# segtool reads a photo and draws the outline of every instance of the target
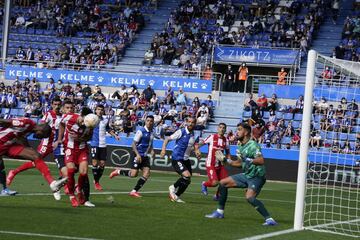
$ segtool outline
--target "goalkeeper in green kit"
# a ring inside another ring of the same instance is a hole
[[[247,201],[264,217],[265,221],[263,225],[270,226],[277,225],[276,221],[272,218],[262,202],[257,199],[257,197],[266,181],[265,172],[264,159],[262,155],[260,146],[255,141],[251,140],[251,128],[248,124],[240,123],[238,125],[237,134],[240,144],[239,142],[237,153],[237,161],[232,161],[231,159],[227,159],[221,151],[217,151],[215,154],[217,159],[234,167],[242,167],[243,173],[236,174],[228,177],[220,181],[219,192],[220,196],[219,200],[218,209],[212,213],[204,216],[208,218],[224,218],[224,210],[227,199],[228,192],[228,188],[247,188],[245,195]]]

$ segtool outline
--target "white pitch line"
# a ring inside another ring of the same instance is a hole
[[[1,233],[4,234],[15,235],[30,236],[43,237],[52,238],[63,239],[80,240],[103,240],[101,239],[90,238],[74,237],[68,236],[52,235],[36,233],[21,232],[5,231],[0,230],[0,235]]]
[[[110,191],[108,192],[94,192],[90,194],[93,195],[99,195],[116,194],[129,194],[129,192],[128,191],[124,192],[119,191]],[[51,196],[54,194],[48,193],[25,193],[21,194],[16,194],[16,196]],[[145,194],[162,193],[168,193],[168,191],[143,191],[145,192],[141,192],[141,194]],[[64,195],[66,194],[61,194]]]
[[[258,240],[262,239],[269,238],[277,236],[291,233],[299,231],[300,230],[288,229],[286,230],[278,231],[270,233],[259,235],[254,236],[240,239],[237,240]]]
[[[94,192],[90,194],[93,195],[100,195],[115,194],[127,194],[130,192],[126,191],[127,192],[121,191],[112,191],[110,192]],[[21,194],[17,194],[16,196],[51,196],[54,194],[48,193],[25,193]],[[281,200],[275,199],[271,199],[261,198],[261,200],[272,202],[287,203],[294,203],[294,201]],[[169,192],[167,191],[143,191],[145,192],[141,192],[141,194],[154,194],[158,193],[159,194],[164,194]],[[229,198],[241,199],[245,199],[245,197],[235,196],[229,195]],[[201,193],[195,192],[185,192],[185,196],[186,194],[197,195],[201,195]],[[63,196],[66,194],[62,194]]]

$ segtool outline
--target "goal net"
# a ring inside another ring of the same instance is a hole
[[[317,54],[313,50],[309,54],[306,81],[304,110],[302,128],[296,206],[294,227],[299,230],[303,228],[318,231],[322,231],[354,237],[360,237],[360,141],[360,121],[359,115],[360,91],[359,87],[360,63],[335,59]]]

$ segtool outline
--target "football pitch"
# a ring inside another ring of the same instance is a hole
[[[37,170],[32,169],[26,172],[20,173],[15,179],[10,189],[18,190],[19,195],[12,197],[0,197],[0,240],[19,239],[81,239],[85,240],[96,239],[206,239],[240,239],[284,230],[292,228],[296,184],[267,182],[258,198],[264,202],[274,218],[278,221],[279,225],[274,227],[262,227],[263,219],[244,199],[244,189],[230,189],[224,219],[208,219],[203,216],[216,209],[217,203],[211,199],[215,189],[209,188],[209,196],[203,196],[200,191],[200,184],[206,177],[194,176],[191,185],[182,197],[186,204],[169,202],[167,188],[177,179],[177,175],[166,173],[153,173],[149,180],[142,189],[142,198],[135,199],[128,196],[127,194],[135,184],[136,180],[121,176],[110,180],[108,176],[111,170],[107,168],[101,181],[104,191],[100,192],[95,191],[91,183],[91,200],[97,208],[87,208],[82,206],[77,208],[72,208],[68,197],[63,195],[61,201],[55,201],[47,185]],[[278,236],[270,239],[348,239],[344,236],[308,231],[302,231]],[[5,160],[6,170],[20,166],[20,162]],[[53,175],[58,176],[54,165],[50,165]],[[89,171],[90,182],[93,176]]]

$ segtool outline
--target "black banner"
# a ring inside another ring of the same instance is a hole
[[[297,176],[297,161],[286,161],[271,159],[265,159],[267,171],[267,179],[271,180],[288,181],[296,182]],[[114,146],[108,146],[108,150],[107,163],[108,165],[126,168],[131,168],[131,162],[135,157],[134,153],[130,147]],[[171,151],[167,151],[165,158],[160,158],[160,150],[155,150],[155,159],[150,158],[151,169],[165,171],[173,171],[171,163]],[[202,153],[202,157],[199,161],[195,156],[189,158],[192,164],[193,173],[201,174],[202,175],[206,175],[206,166],[205,164],[207,155]],[[227,167],[228,172],[230,175],[235,174],[241,172],[241,169],[231,167]]]
[[[356,187],[360,184],[360,165],[355,167],[338,165],[338,166],[327,164],[312,163],[308,165],[307,179],[308,183],[323,184],[333,184],[337,186]],[[298,161],[294,161],[273,159],[265,158],[266,174],[268,180],[286,181],[293,182],[297,182],[297,175]],[[131,168],[131,162],[136,157],[130,147],[107,145],[107,165],[109,166],[127,168]],[[150,158],[151,169],[163,171],[174,171],[171,164],[171,151],[167,151],[165,158],[160,158],[160,150],[155,150],[155,159]],[[202,158],[199,160],[194,156],[190,157],[192,164],[193,173],[204,175],[206,175],[206,170],[205,163],[207,154],[202,154]],[[229,175],[235,174],[241,172],[241,169],[231,167],[227,166],[227,168]],[[30,141],[30,145],[36,149],[38,145],[39,141]],[[51,153],[45,160],[50,162],[54,161]],[[91,162],[91,158],[89,156],[89,163]]]

